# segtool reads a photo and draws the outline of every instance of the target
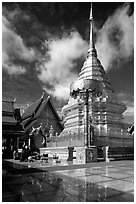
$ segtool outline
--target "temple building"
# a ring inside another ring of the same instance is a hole
[[[97,57],[97,51],[95,47],[93,33],[93,23],[92,6],[91,4],[90,17],[90,39],[88,52],[82,68],[80,72],[77,80],[70,85],[70,97],[67,105],[62,108],[63,113],[65,117],[64,122],[64,130],[61,132],[60,137],[58,142],[58,146],[90,147],[93,146],[99,147],[103,146],[116,147],[133,147],[133,139],[131,135],[127,132],[128,124],[124,123],[123,118],[123,114],[127,108],[125,104],[120,101],[119,100],[111,84],[108,79],[107,75],[101,63]]]
[[[54,141],[56,145],[56,139],[62,131],[63,129],[63,125],[61,119],[58,114],[56,110],[51,101],[50,97],[49,97],[45,99],[45,96],[43,92],[43,95],[37,100],[27,107],[27,108],[22,115],[22,124],[26,133],[26,141],[27,145],[31,148],[49,147],[52,146],[53,141]]]

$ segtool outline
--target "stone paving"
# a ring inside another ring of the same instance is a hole
[[[2,195],[2,201],[5,202],[88,202],[86,201],[95,202],[99,201],[104,202],[134,202],[134,161],[113,161],[108,163],[104,162],[100,162],[83,165],[72,165],[52,167],[46,164],[42,164],[42,167],[38,166],[38,163],[34,165],[34,163],[28,165],[36,166],[36,169],[40,171],[42,172],[35,171],[34,173],[30,168],[30,172],[24,171],[24,167],[28,170],[27,163],[21,163],[20,170],[14,169],[3,170]]]

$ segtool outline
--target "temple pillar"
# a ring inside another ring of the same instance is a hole
[[[19,149],[19,137],[17,137],[17,149]]]
[[[28,138],[28,147],[30,150],[31,146],[31,138]]]
[[[88,147],[89,146],[88,139],[88,124],[89,126],[88,119],[88,102],[89,94],[88,89],[86,89],[84,95],[85,93],[85,100],[84,98],[85,103],[84,108],[84,131],[85,143],[85,147]]]

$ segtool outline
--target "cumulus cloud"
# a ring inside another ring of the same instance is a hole
[[[134,106],[134,97],[130,92],[130,94],[125,92],[121,92],[119,93],[118,94],[118,98],[122,101],[127,105],[130,106]]]
[[[37,68],[39,73],[38,76],[41,81],[45,84],[44,88],[45,88],[47,92],[51,92],[51,94],[59,99],[68,99],[69,95],[69,86],[77,77],[77,73],[73,70],[76,65],[76,60],[81,57],[84,56],[87,50],[87,44],[81,37],[79,33],[75,31],[74,33],[74,31],[69,34],[71,35],[64,36],[61,38],[53,39],[48,41],[48,49],[47,53],[48,59],[47,59],[40,64]],[[47,82],[52,88],[52,90],[50,89],[46,86]]]
[[[129,14],[129,4],[124,4],[122,7],[118,8],[112,16],[110,16],[104,24],[102,28],[98,31],[97,37],[96,46],[98,52],[98,56],[101,61],[101,62],[105,69],[106,70],[110,69],[115,61],[119,64],[123,61],[124,61],[128,60],[132,55],[133,57],[134,43],[134,14],[130,15]]]
[[[124,119],[127,123],[132,124],[134,123],[134,107],[132,106],[127,106],[127,109],[124,114]]]
[[[129,94],[124,92],[120,92],[119,94],[118,92],[118,96],[121,101],[125,104],[126,104],[127,108],[127,109],[124,113],[124,117],[125,121],[129,123],[133,123],[134,121],[134,100],[133,96]]]
[[[62,84],[64,85],[58,84],[54,87],[56,88],[53,90],[53,96],[59,99],[67,100],[69,97],[70,93],[68,92],[70,92],[69,87],[66,83],[66,85]]]
[[[27,62],[32,62],[35,58],[35,53],[33,49],[31,49],[27,48],[23,41],[23,40],[13,29],[9,21],[7,20],[6,16],[3,15],[2,20],[2,63],[3,67],[10,75],[15,74],[24,74],[26,71],[25,67],[19,66],[14,63],[14,61],[21,60],[23,60]]]
[[[15,23],[21,21],[22,22],[23,21],[28,22],[26,21],[31,21],[32,16],[31,18],[30,13],[28,14],[22,10],[16,5],[16,7],[15,8],[10,10],[6,10],[5,6],[4,8],[3,6],[3,13],[5,13],[6,17],[8,14],[8,18],[9,18],[11,22]]]
[[[127,106],[127,109],[124,114],[126,116],[134,116],[134,107],[132,106]]]

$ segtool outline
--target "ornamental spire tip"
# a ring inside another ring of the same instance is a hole
[[[90,22],[90,40],[89,51],[88,49],[89,53],[88,51],[88,56],[97,56],[97,54],[95,48],[94,42],[93,27],[93,14],[92,7],[92,3],[91,1],[90,14],[89,20]]]
[[[92,1],[91,3],[90,12],[90,16],[89,20],[93,20],[92,7]]]

